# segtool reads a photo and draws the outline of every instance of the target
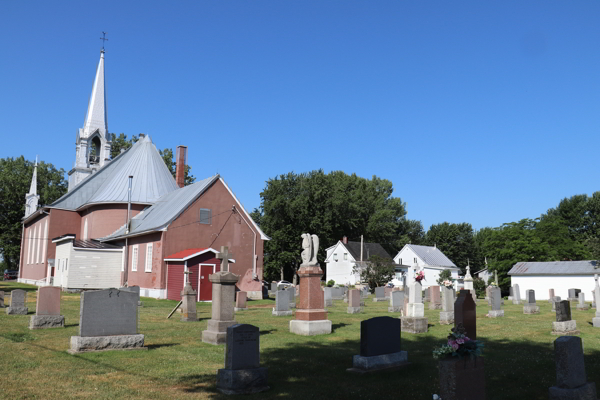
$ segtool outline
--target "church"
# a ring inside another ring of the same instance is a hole
[[[68,192],[50,205],[38,206],[37,183],[37,167],[35,167],[29,192],[26,196],[26,211],[23,221],[19,275],[19,282],[41,285],[60,286],[65,290],[99,289],[122,286],[139,286],[141,295],[146,297],[178,299],[187,278],[202,300],[211,300],[207,274],[219,271],[223,257],[228,257],[230,271],[240,276],[236,289],[248,292],[248,298],[262,298],[263,242],[269,239],[252,219],[223,178],[218,173],[184,187],[184,178],[187,147],[177,146],[175,179],[165,164],[150,136],[140,134],[140,141],[111,159],[111,136],[108,131],[104,76],[105,52],[102,48],[84,124],[76,134],[75,166],[68,172]],[[229,247],[225,254],[219,254],[222,246]]]

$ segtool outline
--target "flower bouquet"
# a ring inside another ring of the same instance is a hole
[[[448,336],[447,343],[433,350],[433,357],[436,359],[441,359],[453,357],[464,358],[462,357],[468,356],[474,358],[482,355],[484,345],[481,341],[475,340],[471,340],[466,334],[465,328],[462,324],[458,324],[456,327],[451,329],[451,333]]]
[[[445,280],[441,283],[447,288],[453,288],[454,284],[454,280],[452,279],[447,279],[449,280]]]
[[[420,271],[416,273],[415,280],[416,282],[420,282],[425,279],[425,276],[424,271]]]

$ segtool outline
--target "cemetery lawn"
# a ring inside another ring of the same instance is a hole
[[[70,336],[78,335],[80,295],[62,293],[61,313],[65,316],[66,328],[28,330],[29,318],[35,311],[35,286],[0,281],[0,290],[8,291],[18,288],[28,290],[29,316],[0,314],[0,399],[229,399],[215,390],[216,370],[224,366],[224,346],[214,346],[201,342],[201,333],[206,327],[211,312],[210,303],[198,303],[198,322],[180,322],[178,312],[169,319],[165,318],[175,305],[175,301],[142,298],[143,307],[139,309],[139,332],[144,334],[149,351],[114,351],[68,355]],[[402,349],[407,351],[411,365],[402,369],[357,376],[346,371],[352,364],[352,356],[359,353],[360,321],[374,316],[396,316],[387,312],[388,302],[373,302],[369,297],[363,314],[346,314],[346,302],[335,300],[328,317],[333,323],[333,333],[329,335],[305,337],[290,334],[288,326],[292,317],[271,317],[274,300],[248,301],[249,310],[236,313],[236,321],[259,326],[261,335],[261,365],[268,368],[270,391],[244,397],[244,399],[430,399],[438,390],[437,360],[432,359],[432,349],[444,342],[451,326],[439,324],[439,311],[425,307],[430,326],[428,333],[418,335],[402,333]],[[523,315],[521,306],[505,300],[505,318],[486,319],[487,303],[480,299],[477,309],[477,338],[484,341],[487,399],[548,399],[548,387],[555,384],[553,341],[557,338],[550,334],[554,314],[548,301],[538,301],[542,313],[535,315]],[[590,324],[596,310],[578,311],[573,305],[572,312],[584,343],[585,361],[588,380],[600,384],[600,330],[595,330]]]

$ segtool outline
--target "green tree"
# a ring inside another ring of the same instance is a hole
[[[122,133],[118,136],[112,132],[111,136],[112,138],[111,157],[113,159],[119,155],[123,149],[123,151],[128,149],[140,139],[135,134],[129,141],[126,134]],[[159,150],[159,153],[174,178],[176,177],[176,163],[173,159],[173,152],[171,148],[166,148],[163,150]],[[191,175],[191,166],[185,165],[185,172],[184,183],[186,186],[195,182],[195,176]]]
[[[432,225],[425,236],[425,243],[430,246],[435,246],[441,251],[465,273],[466,265],[469,263],[477,270],[482,268],[483,262],[483,258],[478,254],[478,250],[475,244],[473,227],[468,223],[463,223],[457,224],[445,222],[444,223]]]
[[[398,238],[405,236],[410,237],[416,224],[407,224],[405,206],[400,198],[392,197],[393,187],[390,181],[376,177],[367,179],[337,171],[326,174],[321,169],[307,173],[297,174],[292,172],[268,180],[264,189],[261,193],[261,204],[259,209],[253,212],[253,218],[260,223],[261,228],[272,239],[265,243],[264,257],[265,275],[268,279],[278,278],[281,268],[289,279],[299,259],[301,241],[299,236],[305,232],[313,233],[319,236],[321,245],[318,256],[323,261],[325,257],[325,249],[345,236],[354,241],[364,234],[364,241],[380,243],[391,255],[400,248]]]
[[[443,286],[443,282],[446,280],[452,280],[452,274],[450,269],[443,269],[445,270],[441,271],[436,282],[439,284],[437,285]]]
[[[360,273],[361,283],[367,283],[372,293],[373,293],[376,287],[383,286],[393,279],[395,272],[395,267],[392,259],[383,258],[376,255],[370,257],[369,262],[363,263],[363,267],[355,267],[353,271],[355,273]]]
[[[484,298],[485,296],[486,285],[484,280],[476,276],[473,280],[473,284],[476,295],[479,298]]]
[[[34,162],[27,160],[22,156],[17,158],[6,158],[0,159],[0,253],[8,269],[18,269],[19,264],[22,228],[22,219],[25,213],[25,196],[30,187],[33,171]],[[37,178],[37,192],[40,196],[39,205],[50,204],[67,192],[67,182],[64,178],[65,171],[62,169],[58,170],[51,164],[42,161],[38,163]]]

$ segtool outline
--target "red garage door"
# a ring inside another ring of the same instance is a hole
[[[169,264],[168,267],[167,297],[169,299],[179,301],[181,300],[181,292],[183,289],[184,265],[173,265]]]

